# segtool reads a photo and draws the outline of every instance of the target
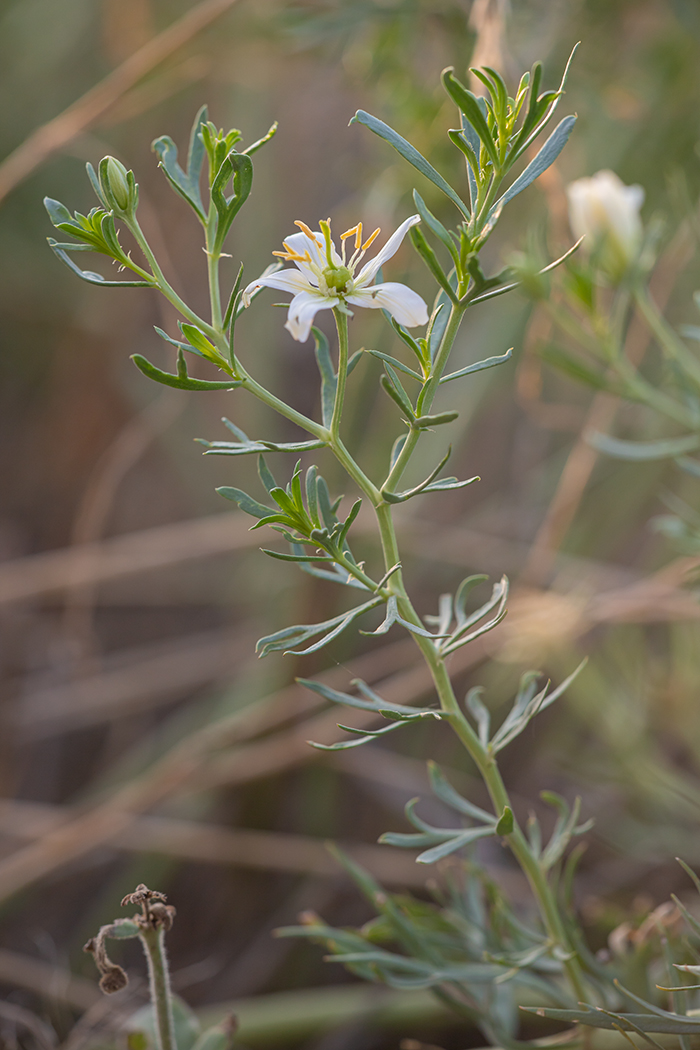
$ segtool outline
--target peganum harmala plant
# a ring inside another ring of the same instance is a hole
[[[542,68],[536,64],[511,97],[501,76],[490,67],[472,71],[489,93],[478,98],[448,69],[442,83],[459,111],[459,127],[447,133],[465,159],[468,192],[466,201],[409,142],[378,119],[360,110],[354,118],[388,143],[448,198],[458,212],[454,230],[443,226],[414,191],[417,213],[406,219],[372,259],[363,260],[381,231],[365,236],[360,222],[334,242],[329,218],[315,230],[302,220],[275,255],[293,266],[274,265],[244,287],[242,265],[227,298],[222,298],[219,270],[225,239],[252,186],[252,154],[272,138],[276,127],[247,149],[238,149],[240,132],[218,130],[202,108],[195,119],[185,170],[172,140],[163,136],[153,144],[167,180],[193,210],[204,231],[210,302],[210,318],[201,317],[170,287],[137,221],[138,189],[133,173],[111,156],[87,171],[100,204],[85,217],[48,198],[45,204],[54,226],[76,239],[65,244],[49,239],[53,251],[81,278],[96,285],[155,288],[179,310],[181,340],[155,329],[177,352],[176,372],[166,373],[139,355],[132,357],[143,374],[162,384],[188,390],[243,389],[298,426],[306,439],[282,443],[250,438],[227,419],[234,440],[205,442],[207,454],[234,456],[257,454],[266,503],[230,486],[218,490],[256,520],[255,529],[270,525],[288,544],[288,551],[266,550],[268,556],[297,563],[303,571],[362,592],[360,603],[325,622],[290,626],[259,640],[260,655],[281,651],[303,655],[320,650],[366,613],[382,608],[385,618],[371,633],[380,636],[397,624],[412,635],[431,672],[438,704],[423,708],[387,702],[360,680],[348,694],[305,679],[306,685],[330,702],[370,711],[387,724],[375,731],[343,728],[355,738],[331,745],[330,750],[359,746],[423,718],[441,720],[451,728],[482,775],[492,806],[486,811],[459,795],[433,763],[430,768],[433,791],[460,816],[458,828],[436,828],[421,819],[410,802],[406,814],[417,833],[384,835],[387,844],[422,849],[416,860],[429,865],[490,836],[507,843],[529,882],[539,917],[525,924],[474,864],[435,905],[385,894],[363,871],[347,865],[380,914],[379,922],[360,932],[332,931],[313,916],[296,932],[330,943],[334,957],[364,977],[407,988],[428,986],[498,1045],[517,1046],[518,1008],[525,994],[563,1011],[584,1000],[619,1007],[621,994],[611,986],[609,969],[588,952],[565,893],[576,861],[569,861],[563,880],[560,865],[572,837],[583,833],[578,807],[551,793],[544,796],[559,814],[547,844],[534,817],[523,831],[516,818],[498,765],[498,754],[564,691],[572,676],[550,693],[533,672],[524,676],[510,712],[494,732],[479,689],[471,690],[463,707],[456,698],[446,663],[449,655],[495,627],[506,616],[507,580],[497,582],[489,599],[473,609],[470,594],[486,577],[472,575],[440,600],[437,615],[419,615],[404,584],[399,545],[392,516],[394,506],[421,494],[462,488],[478,479],[440,478],[449,449],[422,483],[402,490],[402,478],[422,436],[457,417],[457,411],[431,411],[438,388],[509,360],[510,350],[449,373],[449,356],[465,312],[520,285],[521,280],[510,267],[487,277],[479,256],[505,207],[553,163],[568,140],[576,117],[564,117],[529,163],[521,164],[553,116],[563,92],[566,71],[558,90],[541,91]],[[235,353],[235,321],[266,286],[293,293],[285,326],[299,342],[313,334],[320,377],[321,419],[310,418],[258,382]],[[343,441],[343,411],[352,391],[351,374],[363,351],[350,352],[348,323],[354,307],[381,309],[396,335],[401,358],[369,349],[383,364],[382,388],[400,411],[402,423],[384,478],[369,478]],[[315,463],[302,472],[300,458],[286,484],[278,484],[264,456],[271,453],[305,454],[325,448],[334,455],[360,493],[344,520]],[[402,284],[375,280],[407,234],[438,286],[431,311],[417,293]],[[353,556],[352,527],[364,499],[373,507],[383,555],[383,565],[370,568]],[[70,251],[98,251],[134,273],[136,280],[110,281],[73,263]],[[188,372],[186,354],[204,357],[224,374],[216,382],[192,378]],[[332,309],[337,331],[337,354],[312,322],[317,312]],[[117,225],[127,228],[143,255],[142,266],[121,246]],[[539,279],[569,255],[565,256],[527,276]],[[674,948],[673,961],[689,962],[687,950]],[[203,200],[200,183],[205,164],[207,192]],[[608,1027],[622,1023],[617,1013]],[[426,327],[422,336],[408,330]]]

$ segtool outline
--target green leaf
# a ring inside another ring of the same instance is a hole
[[[212,390],[233,389],[241,385],[240,381],[232,379],[225,381],[207,381],[189,377],[185,371],[185,375],[174,375],[160,370],[141,355],[135,354],[130,357],[142,373],[152,380],[164,385],[185,390]]]
[[[359,123],[367,127],[374,133],[386,141],[415,168],[443,192],[456,206],[466,219],[470,219],[470,213],[466,205],[446,181],[418,151],[406,140],[386,124],[377,118],[359,109],[349,123]]]
[[[105,287],[153,287],[155,282],[143,280],[129,281],[108,281],[98,273],[80,269],[67,254],[66,248],[74,250],[84,250],[83,246],[61,245],[54,239],[50,237],[46,241],[59,259],[63,262],[79,277],[88,283]]]
[[[245,155],[250,156],[272,139],[278,130],[278,122],[274,121],[268,131],[264,136],[257,140],[245,149],[240,152]]]
[[[476,96],[463,85],[454,75],[453,69],[451,67],[442,72],[442,80],[444,88],[464,115],[477,134],[496,170],[500,168],[498,153],[494,140]]]
[[[529,146],[550,120],[562,95],[567,80],[570,67],[580,43],[577,43],[572,50],[568,59],[558,90],[545,93],[538,97],[539,86],[541,81],[542,68],[540,63],[536,63],[532,71],[528,112],[521,128],[511,148],[507,164],[509,168]]]
[[[207,108],[204,104],[197,113],[191,132],[186,174],[177,161],[178,150],[170,136],[162,136],[154,141],[151,148],[159,156],[159,164],[174,190],[186,200],[193,208],[202,222],[206,223],[206,215],[202,203],[199,183],[205,150],[200,130],[207,118]]]
[[[472,478],[465,482],[459,482],[455,479],[446,479],[441,483],[432,484],[434,479],[446,463],[451,455],[451,445],[447,452],[425,481],[411,489],[400,493],[395,493],[382,489],[381,493],[386,502],[394,504],[400,503],[422,493],[430,491],[443,491],[438,487],[442,484],[450,488],[462,487],[478,479]]]
[[[321,378],[321,398],[322,418],[324,426],[329,427],[332,419],[337,386],[337,377],[333,367],[328,340],[323,332],[314,326],[311,330],[315,343],[315,355]]]
[[[414,189],[413,194],[414,201],[422,220],[439,240],[440,240],[450,253],[456,265],[459,258],[459,254],[454,241],[445,227],[432,213],[427,207],[418,191]]]
[[[304,563],[305,562],[332,562],[335,560],[327,555],[301,555],[284,553],[268,549],[261,548],[262,552],[275,559],[284,561]]]
[[[528,187],[546,170],[554,163],[566,144],[574,127],[577,117],[572,115],[567,117],[562,120],[546,141],[536,156],[509,188],[493,206],[489,214],[490,216],[499,206],[503,206]]]
[[[439,766],[434,761],[428,760],[428,769],[432,790],[438,798],[448,806],[465,815],[489,824],[495,824],[494,816],[463,798],[446,779]]]
[[[652,461],[675,457],[696,449],[700,446],[700,435],[687,435],[682,437],[669,439],[661,439],[654,441],[629,441],[616,438],[594,431],[585,435],[587,443],[598,451],[616,458],[637,461]]]
[[[413,427],[420,429],[430,428],[430,427],[449,423],[458,418],[459,412],[455,410],[434,414],[423,415],[414,419],[412,423]]]
[[[181,330],[192,347],[203,357],[211,362],[224,367],[229,368],[230,366],[217,349],[203,333],[195,326],[186,322],[178,322]]]
[[[520,1007],[524,1011],[569,1024],[579,1023],[598,1028],[614,1030],[618,1025],[627,1031],[637,1031],[683,1035],[700,1034],[700,1018],[684,1016],[656,1010],[652,1013],[632,1014],[606,1012],[600,1008],[582,1004],[582,1009],[572,1010],[543,1007]],[[645,1003],[649,1010],[653,1010],[651,1004]]]
[[[380,351],[372,349],[364,348],[364,352],[380,360],[388,362],[395,368],[412,377],[422,382],[423,377],[397,359]]]
[[[466,367],[455,372],[442,377],[438,382],[441,384],[493,367],[503,364],[512,358],[513,348],[511,348],[504,354],[499,356],[495,356],[476,362]]]
[[[230,1015],[218,1024],[207,1029],[199,1036],[191,1050],[231,1050],[235,1042],[236,1020],[234,1015]]]
[[[403,723],[398,721],[374,731],[359,730],[339,724],[338,728],[347,732],[358,734],[357,738],[346,741],[339,741],[329,745],[322,744],[311,740],[307,741],[311,746],[319,750],[328,751],[339,751],[359,747],[371,742],[377,737],[381,737],[401,727]]]
[[[227,499],[236,503],[242,511],[258,519],[262,519],[271,514],[271,508],[261,504],[242,490],[228,486],[222,486],[215,489],[217,493]]]
[[[381,597],[376,597],[361,605],[321,623],[292,626],[260,639],[255,647],[261,658],[272,652],[283,650],[285,654],[304,655],[314,652],[328,644],[360,616],[384,601]],[[320,634],[324,635],[320,640],[305,649],[292,649],[287,646],[297,646]]]
[[[268,452],[273,451],[291,453],[298,453],[319,448],[325,447],[325,442],[313,440],[302,442],[277,443],[261,440],[248,440],[237,442],[228,442],[218,441],[210,442],[203,439],[195,439],[206,447],[205,455],[227,455],[234,456]],[[233,385],[240,385],[239,381]]]
[[[414,410],[410,400],[395,371],[387,361],[384,361],[384,366],[387,374],[381,376],[380,383],[385,391],[404,413],[409,423],[414,422],[416,418]]]
[[[459,303],[458,298],[450,285],[448,278],[440,264],[435,253],[418,227],[412,227],[409,234],[412,244],[425,263],[432,275],[454,304]]]
[[[296,678],[297,683],[309,689],[325,699],[335,703],[363,710],[375,711],[380,714],[384,711],[390,711],[397,714],[414,715],[418,709],[405,705],[391,703],[382,699],[361,680],[353,680],[352,684],[356,686],[364,695],[365,699],[335,690],[321,682],[300,678]]]
[[[507,806],[505,806],[502,814],[496,825],[495,833],[499,836],[505,836],[512,833],[514,826],[514,818],[512,810]]]
[[[486,827],[481,827],[468,829],[448,841],[429,849],[418,855],[415,862],[423,864],[431,864],[436,862],[481,838],[488,837],[495,833],[494,825]]]
[[[231,151],[221,165],[211,186],[211,198],[218,215],[217,231],[214,246],[215,252],[220,249],[234,219],[249,195],[252,187],[253,171],[252,162],[248,156]],[[233,180],[233,194],[227,198],[224,192],[226,186],[231,179]]]
[[[484,691],[483,687],[472,687],[467,693],[465,700],[465,705],[477,724],[479,738],[482,745],[485,749],[489,746],[490,732],[490,724],[491,718],[490,711],[482,701],[481,696]]]

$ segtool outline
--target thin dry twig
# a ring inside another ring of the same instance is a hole
[[[182,47],[198,33],[232,6],[237,0],[204,0],[188,11],[177,21],[149,41],[59,115],[30,134],[0,165],[0,202],[20,182],[53,153],[60,149],[93,124],[114,104],[150,72]]]

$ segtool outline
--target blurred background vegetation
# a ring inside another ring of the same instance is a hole
[[[270,931],[311,907],[335,924],[362,922],[369,914],[322,844],[337,839],[390,886],[419,889],[425,877],[406,854],[373,845],[382,830],[404,830],[403,804],[426,789],[425,754],[457,768],[461,755],[440,726],[330,758],[307,747],[306,739],[336,740],[335,716],[293,685],[294,675],[320,673],[339,686],[357,674],[417,699],[427,688],[410,641],[347,637],[318,659],[254,658],[254,640],[286,624],[334,615],[335,591],[259,554],[258,537],[215,496],[215,484],[254,485],[254,463],[203,457],[192,437],[221,438],[223,414],[253,435],[286,437],[257,404],[236,393],[189,394],[151,387],[127,359],[136,351],[163,365],[169,359],[151,326],[175,330],[175,318],[148,291],[97,289],[78,283],[46,247],[45,193],[85,212],[94,204],[83,165],[111,152],[134,170],[141,187],[141,220],[175,287],[205,300],[205,275],[197,225],[158,171],[149,143],[166,132],[184,149],[194,113],[205,100],[218,127],[240,127],[248,143],[279,119],[279,135],[255,160],[255,187],[230,246],[232,274],[242,258],[249,280],[263,270],[296,218],[391,228],[412,211],[413,170],[349,118],[364,107],[404,134],[453,181],[463,174],[445,133],[456,117],[438,82],[445,65],[494,64],[512,84],[539,57],[554,87],[573,45],[581,39],[564,103],[580,120],[558,164],[507,212],[487,252],[494,269],[529,242],[554,257],[568,244],[565,183],[606,167],[646,189],[645,220],[661,223],[662,249],[652,288],[673,324],[698,323],[692,293],[700,283],[693,238],[700,174],[700,5],[694,0],[147,0],[4,0],[0,6],[0,222],[1,412],[0,604],[3,682],[0,823],[0,979],[4,1003],[38,1012],[65,1038],[79,1016],[70,1046],[95,1045],[143,995],[143,984],[116,1005],[101,1001],[82,944],[138,881],[165,891],[180,913],[169,943],[177,988],[197,1010],[237,1000],[246,1044],[337,1050],[396,1045],[401,1035],[462,1047],[472,1035],[449,1027],[425,995],[376,997],[305,944],[272,940]],[[596,949],[622,920],[643,914],[685,883],[672,857],[700,864],[699,606],[685,582],[689,567],[649,525],[675,478],[673,467],[599,459],[578,440],[593,409],[590,393],[542,366],[537,351],[549,336],[546,318],[512,295],[474,311],[455,349],[455,368],[515,346],[513,361],[466,384],[453,434],[455,473],[484,479],[463,493],[417,500],[401,516],[408,575],[426,613],[461,571],[508,572],[514,583],[510,617],[485,646],[454,664],[460,688],[483,682],[496,709],[523,669],[535,666],[558,679],[588,653],[591,664],[566,697],[512,747],[506,774],[524,817],[544,787],[584,798],[583,814],[595,818],[576,896]],[[308,345],[295,344],[282,327],[283,314],[257,304],[240,322],[239,354],[266,383],[309,412],[317,401],[315,366]],[[359,392],[348,427],[370,472],[385,462],[396,420],[392,403],[377,397],[379,368],[367,357],[354,375]],[[527,895],[503,850],[489,844],[480,855],[517,900]],[[354,320],[355,344],[391,348],[381,317]],[[391,277],[429,290],[408,246],[397,257]],[[18,1030],[16,1013],[0,1010],[0,1035],[11,1046]],[[417,188],[442,218],[443,204],[426,183]],[[455,783],[469,790],[470,769],[452,768]]]

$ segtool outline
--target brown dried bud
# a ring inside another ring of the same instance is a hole
[[[165,902],[167,899],[166,895],[158,891],[151,890],[144,884],[139,884],[136,888],[134,892],[126,895],[121,902],[122,907],[132,904],[143,904],[152,901],[158,901]]]
[[[105,939],[113,930],[114,926],[103,926],[96,937],[90,938],[84,946],[83,950],[93,955],[101,977],[99,984],[102,991],[106,994],[112,994],[124,988],[128,983],[128,978],[124,970],[108,957],[105,946]]]
[[[176,911],[175,907],[171,905],[167,905],[157,901],[149,905],[149,913],[152,926],[162,927],[167,933],[172,927]]]
[[[125,972],[120,966],[114,964],[104,971],[99,983],[101,990],[106,994],[112,994],[121,990],[128,985],[128,978]]]

